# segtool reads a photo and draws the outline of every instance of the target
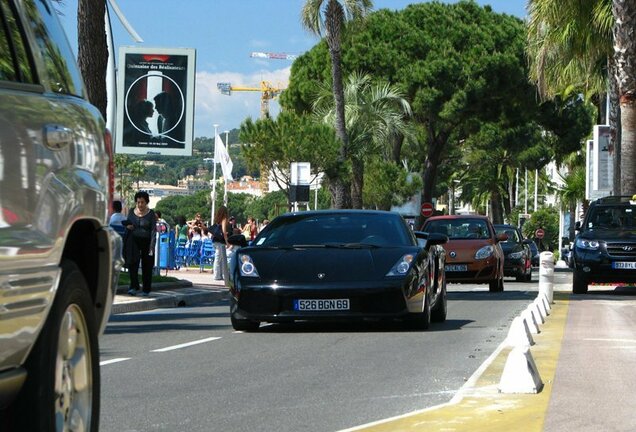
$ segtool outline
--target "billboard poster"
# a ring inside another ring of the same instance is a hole
[[[121,47],[119,53],[118,76],[118,99],[115,145],[115,153],[130,154],[148,154],[192,156],[194,105],[195,49],[187,48],[155,48]]]

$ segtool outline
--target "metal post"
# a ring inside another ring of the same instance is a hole
[[[516,179],[515,198],[515,207],[519,205],[519,168],[517,168],[516,171]]]
[[[538,209],[538,169],[535,169],[535,182],[534,201],[534,211],[536,212]]]
[[[527,197],[528,199],[527,193],[527,189],[528,175],[527,168],[525,168],[525,172],[524,191],[524,214],[528,214],[528,207],[527,209],[528,202]]]
[[[216,169],[217,161],[216,140],[216,136],[218,135],[217,131],[219,124],[214,124],[214,132],[215,140],[214,138],[213,165],[213,187],[212,191],[211,220],[211,224],[214,224],[215,211],[216,189]]]
[[[228,179],[227,180],[224,176],[224,204],[226,207],[228,203],[227,194],[227,185]],[[227,129],[225,132],[226,141],[225,144],[226,150],[229,156],[229,132]]]

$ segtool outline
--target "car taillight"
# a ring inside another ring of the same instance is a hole
[[[106,128],[104,134],[105,149],[108,156],[108,200],[109,206],[112,201],[114,194],[115,177],[114,164],[114,157],[112,145],[112,136],[111,132]]]

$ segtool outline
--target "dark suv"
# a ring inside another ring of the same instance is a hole
[[[121,238],[106,224],[112,189],[112,168],[109,137],[99,111],[86,100],[84,85],[55,10],[48,0],[0,0],[0,431],[30,431],[97,430],[99,421],[100,385],[98,337],[108,320],[121,263]]]
[[[594,282],[636,282],[636,196],[630,197],[613,196],[596,200],[590,204],[582,224],[577,224],[578,233],[576,237],[572,251],[572,266],[574,270],[573,281],[573,293],[586,293],[588,289],[588,284]]]

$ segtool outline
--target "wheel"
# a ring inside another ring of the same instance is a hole
[[[499,278],[497,279],[491,280],[489,283],[489,291],[492,292],[502,292],[504,289],[503,282],[503,278]]]
[[[411,328],[419,330],[426,330],[429,328],[431,320],[431,311],[429,299],[429,295],[425,295],[423,310],[421,313],[412,313],[409,319],[409,323]]]
[[[447,294],[445,274],[444,276],[443,274],[442,287],[438,295],[437,300],[431,310],[431,320],[435,322],[445,322],[447,315]]]
[[[231,323],[234,330],[241,331],[252,332],[258,330],[259,327],[261,322],[244,319],[236,318],[234,312],[231,315]]]
[[[574,270],[573,275],[573,294],[583,294],[587,293],[588,289],[588,281],[584,273],[578,270]]]
[[[66,260],[62,262],[62,273],[58,291],[45,324],[25,365],[27,372],[27,380],[16,401],[16,422],[21,423],[18,430],[59,431],[78,430],[97,431],[99,426],[100,388],[98,331],[90,294],[84,277],[74,262]]]
[[[532,280],[532,273],[531,271],[526,275],[525,276],[525,282],[531,282]]]

